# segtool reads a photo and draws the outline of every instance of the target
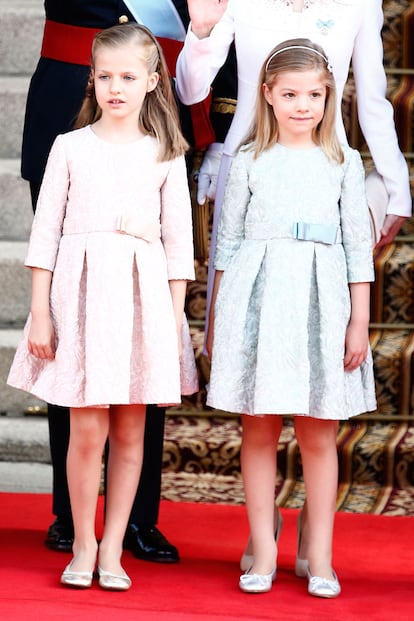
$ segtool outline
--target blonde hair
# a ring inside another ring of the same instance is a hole
[[[147,93],[141,109],[138,121],[139,129],[144,133],[155,137],[159,144],[159,151],[158,160],[167,161],[184,154],[188,150],[188,145],[181,132],[177,105],[171,85],[171,79],[161,47],[153,34],[142,25],[134,23],[126,23],[103,30],[95,36],[92,46],[91,61],[91,70],[86,91],[86,95],[75,124],[75,128],[80,128],[95,122],[101,117],[102,111],[97,102],[95,93],[94,78],[95,59],[100,50],[104,48],[115,48],[135,44],[139,50],[140,59],[145,63],[149,74],[156,72],[160,77],[154,90]]]
[[[344,155],[335,131],[336,113],[336,91],[335,82],[329,62],[323,49],[318,45],[307,39],[298,38],[285,41],[274,48],[270,53],[263,64],[260,74],[256,105],[256,111],[251,131],[243,144],[249,144],[249,149],[253,149],[255,159],[264,151],[268,149],[278,141],[279,131],[278,123],[271,106],[265,99],[263,88],[265,84],[271,90],[281,73],[296,71],[300,72],[315,70],[319,72],[326,88],[326,95],[324,115],[320,123],[313,131],[313,141],[323,149],[329,160],[339,163],[343,163]]]

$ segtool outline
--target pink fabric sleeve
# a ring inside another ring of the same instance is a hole
[[[29,267],[36,267],[48,270],[54,271],[59,245],[62,234],[62,227],[65,214],[69,183],[69,170],[64,145],[64,136],[57,136],[50,152],[40,191],[29,242],[29,246],[25,261],[25,265]]]
[[[191,204],[185,160],[183,156],[171,161],[168,174],[161,190],[161,237],[167,259],[169,280],[194,280],[195,276],[194,267],[194,259]]]

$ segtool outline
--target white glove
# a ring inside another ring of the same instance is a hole
[[[198,175],[197,200],[200,205],[204,204],[207,196],[210,200],[214,200],[216,192],[217,180],[223,149],[223,143],[211,143],[207,149],[202,162]]]

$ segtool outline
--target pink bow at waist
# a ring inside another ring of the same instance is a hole
[[[70,235],[94,233],[105,232],[111,232],[131,235],[150,243],[160,239],[161,235],[160,221],[152,221],[144,220],[140,217],[136,215],[119,215],[111,224],[102,222],[97,226],[89,226],[84,223],[80,224],[75,222],[65,221],[63,225],[63,235]]]
[[[161,235],[160,221],[143,221],[142,218],[132,215],[122,215],[117,218],[116,226],[116,230],[122,233],[131,235],[142,239],[150,243],[160,239]]]

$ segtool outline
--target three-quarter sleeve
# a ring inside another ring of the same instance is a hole
[[[191,202],[189,191],[185,158],[182,156],[171,161],[166,178],[161,189],[161,237],[167,260],[168,280],[194,280],[195,276],[194,267],[194,259]]]
[[[218,229],[217,244],[214,259],[214,266],[216,270],[225,270],[229,264],[232,258],[239,248],[245,236],[245,222],[247,210],[251,196],[249,185],[248,169],[246,159],[246,153],[241,151],[237,154],[232,163],[226,187],[223,206],[220,217]]]
[[[63,136],[58,135],[51,148],[40,191],[30,237],[28,249],[24,265],[53,271],[55,266],[60,241],[62,234],[62,227],[65,216],[69,185],[69,171]]]
[[[374,272],[372,242],[368,208],[365,190],[365,174],[361,158],[358,152],[351,149],[346,149],[346,161],[344,165],[344,174],[340,202],[340,212],[342,236],[342,241],[346,258],[349,283],[358,282],[370,282],[375,279]]]

